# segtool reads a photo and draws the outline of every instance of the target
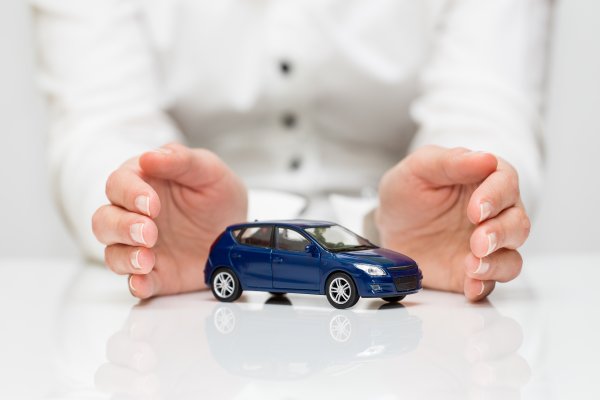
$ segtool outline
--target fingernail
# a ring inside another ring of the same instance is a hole
[[[478,268],[473,272],[476,274],[484,274],[489,270],[490,266],[489,262],[484,261],[484,258],[481,258],[480,261]]]
[[[496,249],[497,243],[497,235],[494,233],[490,233],[487,235],[488,241],[488,247],[487,251],[486,256],[490,254]]]
[[[129,286],[131,291],[134,292],[136,291],[135,287],[133,285],[132,280],[134,276],[132,275],[130,275],[128,281]]]
[[[149,202],[150,201],[149,196],[144,195],[140,195],[136,197],[134,202],[137,209],[141,212],[147,215],[150,215]]]
[[[130,235],[133,240],[138,243],[145,244],[147,243],[144,239],[143,234],[144,223],[137,223],[130,226]]]
[[[132,253],[131,252],[130,259],[131,265],[136,269],[141,269],[141,266],[139,262],[139,254],[141,253],[141,249],[138,249],[138,250]]]
[[[481,288],[478,294],[478,296],[480,296],[484,293],[485,289],[485,284],[482,280],[481,284]]]
[[[150,151],[161,154],[165,154],[165,155],[173,153],[172,152],[172,150],[168,148],[162,147],[160,147]]]
[[[488,218],[491,214],[492,208],[490,203],[488,202],[482,202],[480,205],[480,218],[479,222],[483,221]]]

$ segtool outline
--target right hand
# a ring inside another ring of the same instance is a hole
[[[105,261],[108,267],[118,274],[129,275],[129,287],[132,294],[140,298],[198,290],[205,287],[203,271],[211,243],[228,225],[247,220],[247,192],[242,182],[215,154],[203,149],[191,149],[179,144],[170,144],[129,160],[111,174],[106,184],[106,194],[111,204],[100,207],[95,213],[92,220],[92,228],[98,240],[105,245]]]

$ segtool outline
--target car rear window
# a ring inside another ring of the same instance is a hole
[[[272,226],[257,226],[253,227],[248,227],[243,229],[236,235],[235,231],[233,232],[236,237],[237,241],[242,244],[253,246],[262,247],[270,247],[271,243]]]

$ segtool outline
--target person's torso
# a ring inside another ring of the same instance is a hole
[[[376,187],[380,174],[402,157],[415,131],[409,112],[411,103],[418,93],[417,77],[428,55],[435,21],[444,2],[407,0],[353,1],[234,0],[226,1],[196,0],[154,0],[144,2],[142,17],[156,55],[166,109],[193,145],[206,147],[216,152],[253,186],[274,187],[296,191],[353,191],[365,186]]]

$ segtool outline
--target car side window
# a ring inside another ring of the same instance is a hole
[[[263,247],[270,247],[271,243],[272,226],[258,226],[254,227],[250,227],[246,228],[237,236],[239,243],[252,246]]]
[[[239,240],[240,235],[243,230],[243,228],[239,228],[237,229],[231,231],[231,232],[233,236],[236,240],[236,241],[240,241]]]
[[[311,242],[298,232],[292,229],[278,227],[277,230],[276,241],[276,245],[277,249],[281,250],[301,252],[305,252],[305,247]]]

